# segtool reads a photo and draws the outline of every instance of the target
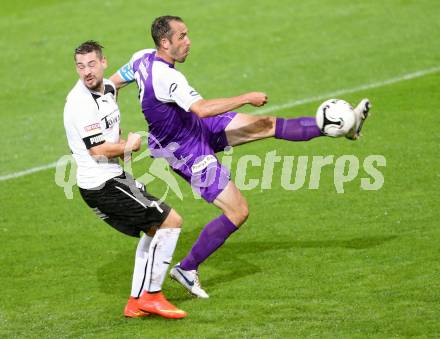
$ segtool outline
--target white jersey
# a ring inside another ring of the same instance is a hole
[[[85,189],[89,189],[97,187],[112,178],[119,175],[123,172],[122,168],[119,164],[118,158],[110,159],[106,161],[98,161],[90,155],[88,150],[92,147],[102,144],[106,141],[114,143],[119,143],[120,127],[120,111],[115,99],[116,91],[114,84],[110,81],[104,78],[104,94],[89,90],[80,79],[68,95],[64,109],[64,125],[66,132],[68,143],[74,158],[77,164],[77,182],[78,186]]]

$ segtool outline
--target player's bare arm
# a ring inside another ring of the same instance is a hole
[[[213,116],[237,109],[247,104],[257,107],[263,106],[268,102],[268,98],[266,94],[262,92],[250,92],[234,97],[227,98],[209,99],[201,99],[197,101],[190,106],[190,110],[197,115],[202,118]]]
[[[130,82],[122,78],[118,72],[116,72],[108,79],[113,82],[117,90],[124,87],[130,83]]]
[[[141,136],[136,133],[129,133],[128,137],[126,141],[122,139],[117,143],[113,143],[107,141],[101,144],[90,148],[89,151],[92,156],[97,158],[101,157],[105,157],[109,159],[119,157],[127,153],[139,150],[141,145]]]
[[[124,87],[134,81],[134,74],[132,69],[130,63],[127,63],[120,67],[110,78],[110,79],[114,84],[117,90]]]

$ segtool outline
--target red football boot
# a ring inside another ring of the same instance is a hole
[[[165,297],[162,292],[153,293],[149,293],[145,290],[138,300],[138,304],[140,309],[146,312],[159,315],[166,318],[178,319],[183,318],[187,316],[186,312],[177,308],[168,301]]]
[[[149,316],[149,313],[144,311],[139,308],[138,301],[139,299],[132,297],[130,297],[125,307],[124,312],[125,317],[133,318],[137,318]]]

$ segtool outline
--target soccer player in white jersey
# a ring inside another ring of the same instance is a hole
[[[153,156],[161,156],[166,158],[175,172],[181,176],[208,202],[220,208],[223,214],[206,225],[187,256],[170,271],[171,277],[179,282],[193,294],[206,299],[209,295],[201,288],[198,276],[198,266],[225,242],[227,238],[245,222],[248,216],[248,206],[246,200],[236,186],[230,179],[229,171],[217,161],[215,153],[223,150],[227,146],[233,146],[269,137],[293,141],[306,141],[322,135],[314,117],[288,118],[284,119],[270,116],[254,116],[232,111],[247,104],[258,107],[267,103],[267,95],[261,92],[251,92],[229,98],[205,99],[190,85],[182,73],[175,69],[175,64],[184,62],[189,55],[191,43],[186,25],[180,17],[170,16],[162,16],[153,21],[151,32],[156,48],[143,50],[134,54],[130,61],[111,77],[118,89],[135,80],[139,88],[139,97],[142,110],[150,128],[149,146]],[[357,138],[369,108],[369,102],[365,98],[356,108],[357,124],[347,137],[353,139]]]
[[[119,157],[130,156],[130,152],[139,150],[141,142],[140,135],[133,133],[129,133],[126,141],[120,138],[120,113],[116,100],[116,89],[112,82],[103,78],[108,63],[102,53],[102,47],[96,41],[86,41],[75,49],[74,58],[77,72],[80,78],[68,95],[64,110],[64,124],[69,146],[77,164],[77,182],[81,194],[86,203],[103,220],[117,230],[129,236],[140,237],[140,232],[144,233],[140,239],[136,252],[131,294],[124,311],[125,317],[144,317],[152,313],[168,318],[184,318],[187,314],[167,301],[161,291],[162,285],[172,258],[181,229],[182,220],[175,210],[148,193],[143,185],[133,179],[129,174],[125,173],[119,163]]]

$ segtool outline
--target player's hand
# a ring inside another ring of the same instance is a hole
[[[268,102],[268,98],[266,94],[267,93],[259,92],[251,92],[246,94],[246,97],[248,101],[248,103],[256,107],[259,107],[264,105]]]
[[[126,149],[130,150],[135,152],[139,150],[141,146],[141,137],[139,134],[130,132],[128,135],[126,145]]]

